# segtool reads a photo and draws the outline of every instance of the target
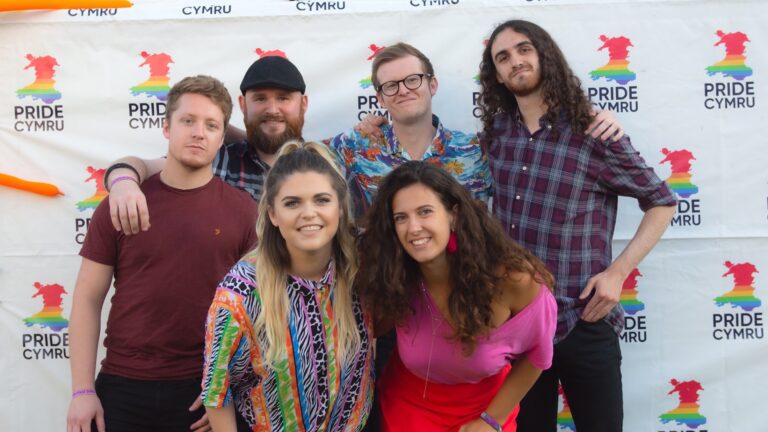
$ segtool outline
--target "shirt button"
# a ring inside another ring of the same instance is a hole
[[[511,226],[512,229],[515,229],[516,227],[515,223],[514,225],[513,223]]]
[[[551,129],[552,127],[553,126],[548,124],[547,127],[547,129]]]
[[[529,140],[529,142],[532,142],[533,141],[533,137],[530,137]]]
[[[516,195],[515,198],[517,200],[521,199],[520,198],[520,195]]]
[[[527,169],[527,166],[523,166],[522,169],[524,171],[528,170]]]

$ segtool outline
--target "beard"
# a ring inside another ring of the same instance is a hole
[[[527,79],[521,80],[516,80],[516,76],[511,78],[506,85],[509,91],[516,97],[526,97],[538,91],[541,86],[541,77],[540,73],[535,73],[532,69],[528,68],[531,74]],[[515,73],[516,71],[511,72]]]
[[[272,114],[266,113],[251,120],[246,117],[245,121],[245,125],[247,140],[250,148],[260,151],[266,154],[275,154],[284,143],[290,140],[298,140],[302,139],[302,130],[304,121],[303,112],[295,118],[287,118],[279,114]],[[267,121],[283,121],[285,124],[285,129],[283,133],[276,135],[268,135],[263,132],[261,128],[261,124]]]

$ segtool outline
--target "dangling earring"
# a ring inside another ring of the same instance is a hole
[[[451,230],[446,248],[446,252],[450,254],[455,254],[458,248],[457,241],[457,236],[455,232],[456,231]]]

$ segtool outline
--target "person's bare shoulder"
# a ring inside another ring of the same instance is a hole
[[[521,311],[536,298],[540,291],[541,287],[541,283],[535,280],[533,276],[527,272],[507,272],[502,280],[503,287],[502,296],[503,302],[508,305],[513,315]]]

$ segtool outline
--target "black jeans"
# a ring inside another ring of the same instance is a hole
[[[150,432],[154,431],[189,432],[190,425],[200,419],[205,414],[204,407],[190,413],[188,409],[199,395],[201,379],[151,381],[145,380],[136,380],[108,374],[99,373],[96,380],[96,390],[105,412],[106,430],[110,432]]]
[[[110,432],[189,432],[191,424],[199,420],[206,413],[203,407],[191,412],[187,409],[201,393],[201,378],[181,380],[164,380],[160,381],[138,380],[102,373],[98,374],[96,381],[96,391],[105,412],[106,430]],[[237,414],[238,431],[249,431],[250,429],[239,414]],[[92,431],[97,431],[95,421],[92,425]]]
[[[386,334],[381,336],[376,339],[376,353],[374,366],[376,380],[380,377],[383,370],[390,357],[397,347],[396,331],[394,329]],[[378,390],[374,394],[374,399],[371,411],[363,432],[379,432],[382,413],[380,412]]]
[[[553,363],[552,367],[544,372],[520,404],[520,412],[517,418],[518,432],[554,432],[556,428],[556,420],[558,405],[558,379],[561,383],[569,404],[576,428],[579,432],[622,432],[623,408],[621,365],[621,355],[618,336],[606,322],[602,320],[594,323],[579,321],[573,331],[562,341],[555,345]]]

